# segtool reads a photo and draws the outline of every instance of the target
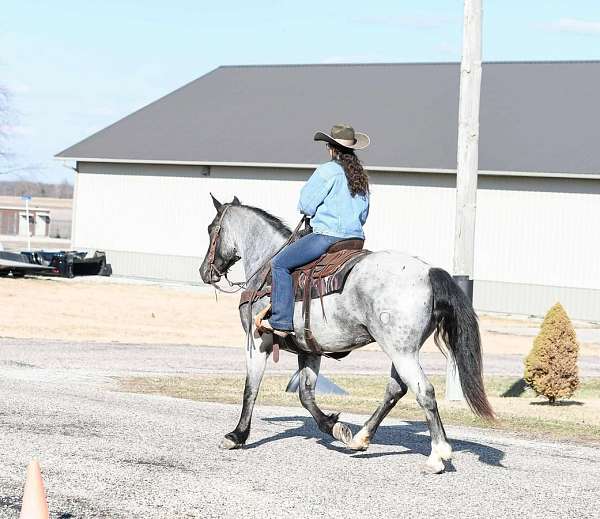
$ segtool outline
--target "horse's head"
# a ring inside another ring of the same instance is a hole
[[[201,265],[199,270],[202,280],[206,283],[217,283],[227,272],[240,258],[237,254],[233,233],[229,224],[231,215],[230,209],[242,205],[236,196],[231,203],[222,204],[211,194],[212,199],[217,212],[216,216],[208,227],[209,241],[209,245],[207,253]]]

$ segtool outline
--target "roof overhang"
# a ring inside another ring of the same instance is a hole
[[[55,156],[56,160],[98,163],[140,164],[157,165],[198,166],[269,168],[298,169],[315,169],[319,164],[270,163],[246,162],[187,161],[167,160],[148,160],[113,158],[69,157],[61,156]],[[541,172],[519,171],[479,170],[478,175],[491,176],[528,177],[549,178],[584,179],[600,180],[600,173],[593,173],[587,174],[579,173]],[[394,167],[370,165],[364,165],[369,171],[410,173],[447,174],[456,174],[456,169],[432,168]]]

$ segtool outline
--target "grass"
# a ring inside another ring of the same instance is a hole
[[[487,393],[498,417],[497,423],[488,423],[476,417],[463,402],[447,402],[443,400],[445,385],[444,376],[433,376],[429,378],[435,386],[442,420],[447,424],[486,427],[525,434],[537,437],[586,441],[600,441],[600,379],[582,379],[580,388],[572,400],[547,406],[544,399],[536,398],[532,391],[527,389],[512,397],[501,397],[519,381],[513,377],[487,377],[485,383]],[[162,395],[193,400],[240,404],[244,385],[244,375],[208,375],[197,377],[136,377],[120,379],[120,386],[123,391]],[[334,382],[348,391],[349,396],[318,396],[319,405],[324,409],[370,415],[381,401],[387,378],[381,376],[337,375],[330,377]],[[289,378],[285,376],[267,376],[263,381],[258,399],[258,405],[287,406],[300,406],[297,395],[284,393]],[[416,403],[413,395],[409,392],[399,403],[389,415],[406,420],[424,420],[423,412]]]

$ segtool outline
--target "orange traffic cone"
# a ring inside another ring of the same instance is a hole
[[[20,519],[48,519],[49,515],[48,509],[40,467],[37,460],[33,460],[28,467],[20,516]]]

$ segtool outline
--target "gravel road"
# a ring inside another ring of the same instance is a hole
[[[227,354],[217,362],[221,350],[206,348],[48,343],[0,339],[0,447],[2,454],[0,477],[0,517],[16,518],[27,464],[35,456],[41,461],[52,518],[66,518],[305,517],[517,517],[598,517],[597,498],[600,493],[600,451],[591,445],[536,441],[469,428],[448,427],[456,455],[443,476],[423,476],[419,469],[429,451],[428,436],[421,422],[385,421],[368,453],[350,453],[321,435],[309,416],[297,408],[266,407],[257,409],[249,445],[241,451],[218,451],[219,438],[236,423],[239,406],[194,402],[163,397],[116,392],[114,376],[140,374],[199,373],[215,370],[237,370],[240,364]],[[358,426],[365,417],[344,414],[344,420]],[[365,365],[366,360],[357,358],[355,366]],[[289,364],[275,369],[293,369],[293,362]]]

